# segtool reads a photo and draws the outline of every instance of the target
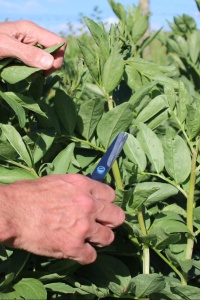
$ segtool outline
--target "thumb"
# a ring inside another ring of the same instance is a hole
[[[52,68],[54,61],[54,57],[50,54],[41,49],[31,45],[22,44],[21,42],[19,49],[20,47],[21,51],[17,53],[17,57],[27,65],[45,70],[48,70]]]

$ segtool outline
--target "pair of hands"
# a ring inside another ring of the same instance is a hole
[[[114,234],[112,229],[123,223],[125,216],[123,211],[117,206],[113,204],[115,197],[115,191],[108,186],[81,175],[75,174],[69,174],[67,175],[50,175],[39,179],[27,181],[21,181],[0,187],[1,198],[0,199],[0,242],[8,246],[24,249],[36,254],[58,258],[68,258],[73,259],[82,264],[92,263],[96,258],[96,252],[94,246],[100,247],[108,245],[114,240]],[[63,62],[63,58],[66,45],[66,41],[53,33],[48,31],[29,21],[19,21],[17,22],[8,22],[0,23],[0,58],[13,57],[19,59],[29,66],[41,68],[48,74],[61,67]],[[64,46],[52,56],[44,51],[33,46],[34,44],[39,43],[46,47],[50,47],[61,42],[65,42]]]

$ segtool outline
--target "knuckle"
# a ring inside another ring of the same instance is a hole
[[[86,239],[90,231],[90,224],[89,220],[85,219],[81,219],[78,223],[77,221],[77,231],[79,232],[79,236],[84,240]]]
[[[92,197],[87,195],[80,195],[80,200],[83,211],[86,215],[91,214],[93,211],[94,213],[95,206],[94,201]]]
[[[20,20],[19,22],[18,20],[18,25],[22,27],[26,27],[35,24],[31,21],[27,20]]]

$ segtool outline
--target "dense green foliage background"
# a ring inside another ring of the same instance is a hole
[[[22,179],[32,179],[51,174],[80,173],[86,175],[94,169],[99,159],[119,132],[124,131],[129,134],[124,150],[105,181],[117,191],[116,203],[124,209],[127,215],[125,223],[115,231],[116,237],[113,244],[98,250],[98,257],[95,263],[86,266],[82,266],[73,261],[40,257],[23,251],[10,249],[0,246],[0,299],[85,299],[89,300],[118,298],[131,299],[180,299],[195,300],[199,299],[200,253],[199,237],[200,229],[199,189],[200,169],[199,143],[200,121],[200,33],[193,19],[187,15],[174,18],[170,32],[152,32],[149,37],[143,38],[148,26],[149,16],[143,15],[139,7],[135,6],[126,9],[119,3],[109,0],[110,5],[119,19],[119,23],[106,30],[104,24],[85,18],[85,24],[88,30],[84,30],[78,38],[67,36],[68,47],[63,68],[47,78],[43,77],[41,70],[28,67],[16,60],[6,59],[0,61],[0,184],[7,184]],[[60,45],[47,50],[53,53]]]

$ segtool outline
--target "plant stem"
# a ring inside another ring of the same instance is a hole
[[[150,256],[149,247],[148,245],[144,243],[143,246],[143,274],[149,274],[150,266]],[[147,236],[147,233],[146,228],[142,211],[142,208],[140,208],[140,211],[138,213],[138,219],[141,231],[143,235],[143,236]]]
[[[187,285],[187,283],[184,277],[180,271],[164,256],[161,252],[154,247],[152,248],[160,258],[164,261],[165,261],[166,264],[178,275],[180,279],[182,284],[185,285]]]
[[[80,142],[84,144],[86,144],[95,149],[96,150],[103,152],[106,152],[106,150],[93,144],[90,142],[89,141],[80,139],[74,136],[71,136],[70,138],[71,140],[76,142]]]
[[[123,186],[122,179],[120,173],[118,164],[117,160],[116,160],[113,165],[112,168],[113,175],[116,183],[116,188],[122,190],[123,190]],[[108,106],[109,110],[112,110],[113,108],[113,100],[112,96],[108,96],[110,97],[107,97],[108,102]]]
[[[174,111],[169,112],[171,113],[171,114],[175,119],[179,126],[179,127],[183,134],[186,140],[191,151],[192,152],[193,152],[193,148],[189,138],[182,124],[174,112]]]
[[[23,169],[31,173],[36,177],[38,178],[39,177],[35,170],[32,168],[26,166],[22,164],[12,160],[7,159],[9,160],[6,160],[6,162],[7,162],[18,167]]]
[[[194,237],[193,220],[194,200],[195,181],[196,177],[196,163],[198,152],[199,145],[199,141],[198,139],[195,150],[194,148],[193,150],[192,163],[191,168],[191,172],[189,186],[189,190],[187,200],[187,227],[190,233],[189,234],[187,240],[187,244],[185,256],[185,259],[191,259],[192,257],[193,250],[194,244]]]
[[[123,190],[123,186],[121,177],[117,161],[115,161],[112,167],[112,170],[113,174],[116,184],[116,188],[122,190]]]

